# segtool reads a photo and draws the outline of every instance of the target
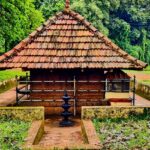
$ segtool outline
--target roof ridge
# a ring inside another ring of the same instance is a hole
[[[70,9],[70,0],[66,0],[65,3],[65,9],[68,9],[66,10]]]

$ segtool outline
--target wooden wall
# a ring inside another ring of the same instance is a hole
[[[101,80],[104,80],[104,71],[102,70],[83,70],[85,71],[77,70],[52,70],[54,71],[48,70],[31,70],[30,73],[31,77],[31,81],[73,81],[75,75],[76,79],[76,95],[77,103],[76,107],[78,111],[79,112],[80,112],[81,106],[97,106],[101,105],[101,100],[105,98],[105,93],[100,90],[104,90],[104,83],[101,82]],[[30,99],[34,100],[41,99],[44,101],[40,102],[35,102],[29,103],[28,101],[28,105],[43,106],[45,106],[47,111],[51,114],[55,112],[56,113],[62,111],[61,106],[63,104],[62,97],[65,93],[63,91],[59,92],[57,91],[53,91],[55,92],[45,92],[31,93]],[[53,83],[47,83],[41,82],[43,83],[32,83],[31,85],[31,89],[34,90],[74,90],[74,83],[66,83],[68,82],[62,83],[55,82]],[[67,93],[72,99],[74,99],[74,92],[72,91]],[[55,100],[52,102],[46,102],[46,100]],[[100,81],[95,83],[91,81]],[[80,91],[82,90],[88,90],[86,91]],[[86,82],[81,82],[83,81],[88,81]],[[91,90],[95,90],[96,91],[91,91]],[[73,102],[70,103],[73,105]],[[72,110],[73,112],[73,107]]]

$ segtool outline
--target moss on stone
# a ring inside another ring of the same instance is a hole
[[[83,137],[84,142],[88,144],[89,144],[88,138],[86,133],[84,124],[82,120],[81,121],[81,129]]]
[[[0,116],[4,116],[6,117],[13,118],[25,121],[41,120],[44,120],[44,107],[0,107]]]
[[[98,118],[96,119],[111,118],[127,118],[131,115],[136,116],[143,114],[145,114],[145,112],[150,115],[150,107],[138,107],[134,106],[124,107],[115,107],[107,106],[109,107],[99,106],[92,106],[86,107],[86,106],[82,108],[82,119],[91,119]]]
[[[38,131],[33,144],[36,145],[34,144],[38,144],[42,137],[44,133],[44,121],[41,122],[41,123]]]

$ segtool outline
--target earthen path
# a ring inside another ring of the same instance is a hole
[[[0,106],[7,106],[12,105],[16,103],[16,90],[15,92],[16,88],[13,88],[5,92],[0,94]],[[22,85],[20,86],[18,87],[20,87],[24,86]]]
[[[13,105],[15,103],[16,99],[16,95],[15,88],[13,88],[5,92],[0,94],[0,106],[4,106]]]

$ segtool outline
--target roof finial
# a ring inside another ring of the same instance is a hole
[[[66,0],[65,8],[68,9],[70,8],[70,0]]]

